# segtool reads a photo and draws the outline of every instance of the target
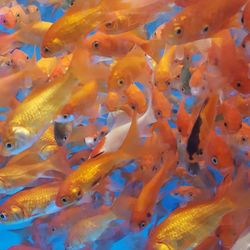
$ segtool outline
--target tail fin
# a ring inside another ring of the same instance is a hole
[[[223,181],[220,187],[218,192],[217,197],[223,196],[227,198],[234,204],[236,209],[243,210],[245,210],[250,209],[250,198],[249,200],[250,194],[250,186],[248,178],[247,169],[239,168],[238,173],[235,179],[233,180],[231,179],[231,175],[226,176]]]
[[[131,124],[128,132],[126,137],[121,146],[119,150],[120,151],[126,154],[132,155],[134,156],[139,155],[140,151],[140,147],[141,145],[140,141],[138,128],[137,123],[137,113],[134,111],[132,118]]]
[[[161,53],[163,49],[164,51],[165,44],[160,40],[150,40],[148,41],[147,41],[143,44],[141,46],[142,49],[158,63],[159,62],[161,58]]]

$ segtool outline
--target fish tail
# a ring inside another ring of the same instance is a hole
[[[149,40],[141,45],[141,48],[151,57],[158,63],[160,60],[162,55],[161,54],[164,49],[165,44],[160,40]]]
[[[128,155],[133,157],[137,157],[141,152],[141,145],[140,141],[138,128],[137,123],[137,114],[138,113],[134,112],[132,117],[132,121],[128,132],[126,137],[121,146],[119,150],[122,154]]]

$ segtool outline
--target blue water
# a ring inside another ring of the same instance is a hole
[[[119,250],[124,249],[129,250],[138,249],[136,250],[142,249],[147,240],[150,229],[156,222],[157,219],[159,223],[164,219],[170,214],[172,210],[179,206],[177,200],[170,196],[169,192],[175,188],[177,184],[177,180],[172,180],[165,185],[160,192],[166,194],[161,202],[164,211],[160,211],[154,214],[152,221],[144,230],[139,233],[130,233],[122,239],[113,243],[111,247],[112,250]],[[0,250],[7,250],[11,246],[23,243],[23,240],[29,238],[31,241],[31,231],[29,231],[29,228],[22,228],[18,230],[9,230],[12,228],[0,225]],[[63,13],[62,9],[58,9],[52,16],[53,8],[51,7],[40,6],[37,4],[41,12],[43,21],[49,21],[53,22],[59,18]],[[172,17],[174,13],[169,13],[160,16],[157,20],[147,25],[146,24],[147,31],[149,36],[151,36],[159,25],[168,20]],[[64,249],[64,239],[61,237],[53,241],[53,249],[58,250]],[[124,185],[124,180],[121,176],[120,170],[112,172],[112,180],[121,184]],[[21,48],[25,52],[31,57],[34,51],[34,46],[26,45]],[[134,170],[134,166],[132,165],[125,167],[124,171],[130,172]],[[216,176],[219,181],[221,177],[216,170],[212,170]],[[192,105],[194,100],[191,98],[187,100],[187,105]],[[40,49],[36,48],[37,59],[41,58],[40,57]],[[23,99],[23,94],[21,91],[18,95],[18,99]],[[199,60],[199,55],[194,55],[194,60]],[[78,147],[73,149],[73,151],[77,151],[81,148]],[[177,92],[175,94],[178,98],[181,95]],[[175,124],[170,122],[170,125],[174,128]],[[1,31],[9,31],[1,27]],[[26,1],[17,1],[21,3],[26,3]],[[105,117],[101,118],[103,122],[105,122]],[[179,9],[175,9],[175,12],[180,10]],[[0,201],[1,204],[5,199]]]

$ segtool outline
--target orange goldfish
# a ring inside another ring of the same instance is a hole
[[[75,88],[74,92],[69,101],[62,109],[60,112],[60,114],[56,119],[57,122],[70,122],[74,120],[77,120],[80,116],[84,116],[95,117],[97,112],[96,107],[98,110],[98,106],[95,105],[97,96],[98,86],[95,80],[90,82],[86,83],[82,86],[81,84],[77,87]]]
[[[18,193],[12,196],[7,200],[0,206],[0,222],[3,224],[14,224],[22,222],[33,219],[37,217],[42,216],[56,212],[59,210],[54,203],[56,194],[58,190],[60,182],[52,182],[54,183],[49,183],[29,189],[21,191]]]
[[[10,106],[13,108],[15,105],[15,95],[16,95],[19,88],[32,87],[29,85],[35,85],[41,81],[44,81],[45,77],[46,77],[35,63],[34,58],[32,60],[28,61],[23,69],[6,76],[0,77],[1,81],[0,85],[1,87],[1,91],[0,96],[1,94],[0,106],[2,107],[6,107]]]
[[[126,162],[133,159],[138,156],[138,149],[139,145],[137,128],[136,119],[136,115],[134,115],[132,121],[129,131],[126,138],[123,143],[119,150],[115,152],[107,153],[102,154],[94,158],[88,160],[81,164],[76,171],[75,171],[67,177],[60,187],[57,195],[56,202],[57,206],[62,207],[74,203],[82,198],[85,193],[88,192],[106,176],[113,170],[122,166]]]
[[[172,214],[152,230],[149,239],[148,249],[181,249],[192,248],[198,245],[216,229],[223,216],[233,211],[237,211],[239,209],[249,209],[250,203],[246,198],[249,194],[249,189],[244,189],[247,185],[244,178],[244,173],[240,173],[224,196],[217,197],[213,200],[187,206],[187,207],[175,210]],[[243,188],[241,182],[245,183]]]
[[[177,128],[179,132],[181,135],[182,136],[186,138],[189,134],[191,125],[191,116],[185,109],[185,99],[183,99],[179,106],[179,107],[176,118],[176,122]]]
[[[142,38],[131,32],[124,33],[115,35],[110,35],[100,32],[98,32],[93,35],[85,39],[83,43],[93,54],[101,56],[112,57],[120,57],[125,56],[128,52],[132,50],[134,46],[138,46],[155,60],[158,60],[159,56],[159,52],[161,48],[161,43],[157,40],[146,40]]]
[[[176,58],[176,56],[178,48],[177,46],[171,46],[170,48],[166,48],[162,57],[160,61],[157,65],[155,69],[155,84],[160,91],[170,90],[170,88],[175,86],[174,85],[175,81],[180,78],[181,69],[181,65],[177,63]]]
[[[170,173],[175,170],[177,158],[174,152],[167,153],[167,162],[163,163],[160,169],[152,178],[143,188],[133,208],[130,222],[131,226],[134,230],[140,230],[146,226],[151,219],[152,215],[153,209],[157,200],[158,193],[160,192],[160,189],[164,184],[171,177]]]
[[[16,23],[16,18],[11,11],[10,8],[6,7],[4,7],[0,9],[0,20],[1,26],[2,24],[5,28],[9,28],[11,29],[15,27]]]
[[[205,0],[201,0],[196,2],[196,3],[185,8],[180,12],[169,22],[167,22],[158,28],[156,32],[157,38],[163,40],[169,44],[173,45],[176,44],[182,44],[210,37],[221,30],[231,26],[230,24],[231,18],[233,18],[240,9],[246,2],[246,0],[234,0],[230,1],[224,0],[213,2],[212,3]],[[193,29],[189,29],[190,26]]]
[[[221,122],[223,123],[222,127],[222,131],[228,133],[235,133],[240,130],[240,129],[242,126],[242,118],[241,114],[237,108],[228,101],[224,101],[219,107],[218,110],[218,114],[216,114],[223,117],[223,118]]]
[[[130,2],[133,4],[130,9],[120,10],[108,13],[106,17],[104,22],[99,25],[99,30],[106,33],[111,34],[116,34],[130,31],[134,30],[144,24],[153,20],[159,12],[161,12],[169,10],[167,4],[172,1],[166,0],[149,0],[145,1],[136,1]]]
[[[25,154],[22,159],[21,157],[21,162],[18,161],[13,163],[9,162],[4,168],[0,169],[0,194],[12,195],[17,192],[27,187],[31,187],[36,185],[36,181],[40,178],[53,178],[53,174],[49,172],[52,171],[62,173],[61,176],[64,176],[63,172],[66,173],[66,164],[64,168],[63,164],[58,165],[54,163],[49,160],[43,161],[38,161],[34,155],[34,153],[29,154]],[[54,173],[54,179],[56,176]]]
[[[10,59],[13,66],[13,67],[22,68],[23,68],[29,59],[29,56],[21,50],[17,49],[16,49],[10,53]]]
[[[172,107],[171,103],[169,101],[163,93],[159,91],[157,87],[153,86],[152,89],[152,99],[153,109],[155,113],[155,117],[158,119],[166,119],[164,118],[170,119],[170,118]]]
[[[42,39],[45,33],[52,24],[52,23],[48,22],[44,22],[40,21],[42,22],[36,22],[25,25],[22,28],[11,34],[4,33],[0,34],[1,41],[0,44],[0,54],[4,54],[10,51],[11,51],[21,44],[27,43],[28,44],[40,46],[42,41]]]
[[[143,93],[136,85],[132,84],[125,90],[125,95],[127,98],[127,103],[132,109],[137,111],[140,114],[145,113],[147,109],[147,104],[145,95]]]
[[[230,171],[232,172],[234,168],[234,164],[233,155],[231,150],[229,146],[222,137],[218,135],[213,131],[211,131],[207,139],[207,146],[204,152],[207,163],[212,165],[215,169],[221,170],[224,175],[225,171]]]
[[[151,81],[152,70],[145,56],[145,54],[140,48],[136,47],[127,54],[127,55],[119,59],[117,59],[111,67],[110,75],[108,81],[108,91],[118,91],[126,88],[130,85],[137,81],[142,83],[147,84]]]
[[[122,8],[127,7],[128,4],[124,4],[119,1],[115,4],[113,3],[113,1],[111,5],[109,0],[103,0],[98,4],[94,1],[90,1],[84,6],[74,5],[60,18],[54,23],[52,25],[46,33],[43,40],[41,48],[41,53],[43,57],[50,57],[59,53],[64,52],[71,49],[80,38],[85,36],[95,29],[105,18],[105,12],[107,9],[110,10],[118,8],[118,9]]]
[[[242,127],[237,133],[233,135],[232,140],[232,146],[234,145],[240,149],[246,151],[250,149],[250,126],[246,123],[242,123]]]

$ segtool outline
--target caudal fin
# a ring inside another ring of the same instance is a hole
[[[160,61],[165,45],[161,40],[150,40],[141,45],[141,48],[151,57],[158,63]]]
[[[119,150],[124,153],[127,154],[134,156],[136,156],[140,154],[141,150],[141,145],[140,141],[138,128],[137,123],[137,113],[134,111],[132,118],[131,124],[126,137],[121,146]]]

